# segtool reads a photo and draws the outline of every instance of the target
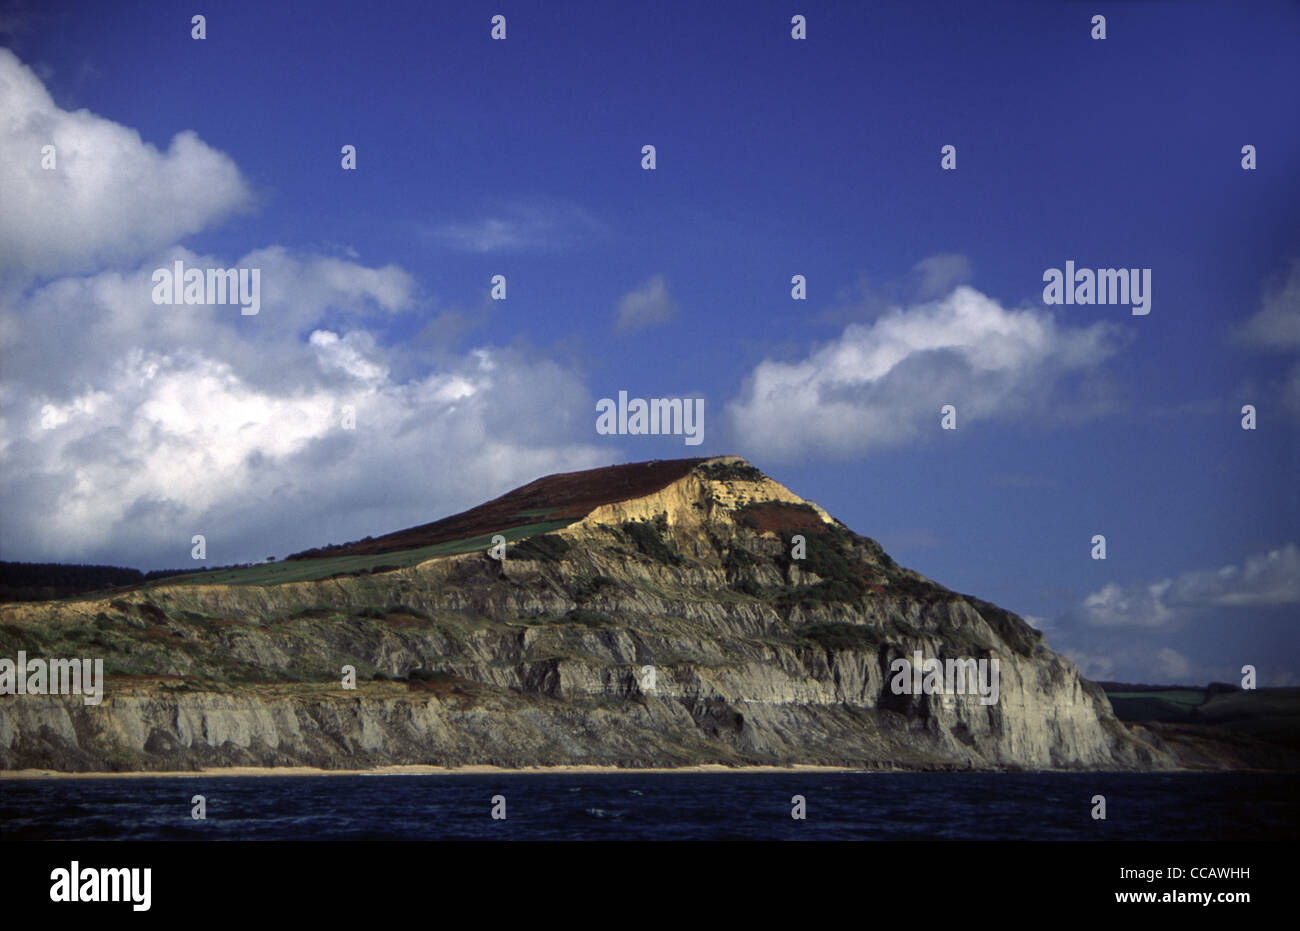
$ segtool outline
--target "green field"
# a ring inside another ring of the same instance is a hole
[[[191,584],[267,585],[320,580],[334,575],[372,572],[381,567],[385,569],[406,568],[436,557],[461,554],[489,548],[495,532],[455,541],[449,541],[421,548],[387,553],[322,558],[270,563],[255,566],[166,577],[144,584],[143,589]],[[571,524],[574,520],[559,520],[529,524],[498,531],[508,542],[515,542],[526,537],[555,531]]]
[[[1170,690],[1131,692],[1107,692],[1108,696],[1112,699],[1146,699],[1161,700],[1185,705],[1198,706],[1205,703],[1208,696],[1205,692],[1199,690],[1179,689]]]
[[[1200,709],[1210,697],[1207,691],[1192,689],[1167,689],[1147,691],[1118,691],[1106,692],[1115,713],[1122,721],[1184,721],[1194,719]]]

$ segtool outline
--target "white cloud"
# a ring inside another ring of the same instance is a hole
[[[442,234],[447,241],[467,251],[485,253],[530,248],[534,239],[534,231],[517,222],[497,217],[489,217],[470,223],[451,223],[443,227]]]
[[[116,364],[126,354],[134,350],[170,356],[179,348],[201,348],[208,357],[224,360],[238,377],[256,386],[274,390],[291,381],[318,382],[323,378],[315,361],[317,353],[303,339],[326,317],[338,318],[330,329],[372,321],[382,322],[416,305],[416,289],[410,275],[396,267],[371,268],[327,257],[297,256],[278,246],[251,252],[233,262],[176,247],[132,269],[56,279],[0,307],[0,352],[5,353],[2,377],[52,401],[63,402],[83,384],[113,379]],[[242,318],[238,307],[227,305],[153,305],[151,271],[177,260],[187,267],[239,267],[260,269],[261,307],[259,315]]]
[[[911,276],[916,285],[916,297],[921,300],[930,300],[946,294],[957,286],[968,282],[972,275],[972,267],[968,258],[962,254],[940,253],[922,260],[913,267]]]
[[[896,307],[914,305],[939,298],[971,280],[973,271],[972,263],[965,255],[956,253],[938,253],[916,262],[902,280],[873,281],[871,277],[863,273],[850,285],[835,291],[832,305],[815,315],[820,322],[840,326],[853,322],[872,320]]]
[[[516,252],[543,252],[567,246],[598,231],[601,224],[589,213],[580,207],[558,201],[540,199],[500,204],[492,208],[484,215],[473,219],[445,222],[433,229],[434,236],[441,244],[460,251],[482,254]]]
[[[1292,543],[1277,549],[1249,557],[1241,566],[1229,565],[1216,570],[1206,570],[1184,573],[1174,581],[1164,596],[1167,602],[1178,606],[1204,604],[1219,606],[1270,606],[1300,604],[1300,547]]]
[[[1022,615],[1022,619],[1026,621],[1029,625],[1037,630],[1044,632],[1050,631],[1054,626],[1052,619],[1044,617],[1026,614]]]
[[[0,144],[5,198],[0,217],[0,273],[24,284],[8,290],[0,311],[0,559],[104,562],[145,567],[188,566],[191,535],[206,535],[210,564],[250,560],[423,523],[471,506],[544,474],[606,464],[612,451],[592,443],[592,400],[578,375],[544,356],[523,349],[480,346],[462,355],[442,353],[434,366],[415,340],[392,344],[383,337],[395,320],[428,304],[406,270],[268,246],[231,261],[182,248],[174,242],[244,202],[244,186],[233,163],[183,132],[165,155],[142,143],[134,131],[86,113],[58,111],[32,73],[0,49]],[[161,306],[152,303],[152,272],[179,259],[188,267],[260,268],[261,313],[243,317],[237,305]],[[47,137],[58,145],[59,177],[40,176],[39,147]],[[33,146],[31,165],[8,155]],[[356,429],[344,429],[344,410],[353,409]]]
[[[1114,645],[1110,653],[1064,647],[1060,652],[1078,667],[1081,674],[1087,679],[1154,685],[1184,685],[1207,684],[1212,681],[1232,681],[1234,668],[1230,666],[1198,663],[1172,647],[1144,643],[1140,644],[1124,643]]]
[[[581,426],[568,421],[566,411],[591,409],[591,400],[576,376],[553,363],[511,349],[481,348],[443,367],[404,379],[393,378],[391,360],[400,351],[383,347],[367,331],[317,328],[299,344],[259,343],[257,330],[245,337],[221,321],[208,321],[183,345],[145,349],[144,333],[122,328],[103,349],[111,364],[78,366],[70,356],[55,390],[35,390],[5,376],[0,385],[5,414],[0,426],[0,549],[5,559],[92,560],[148,566],[184,564],[190,535],[204,532],[214,562],[245,560],[423,523],[479,502],[542,474],[603,464],[609,452],[581,442]],[[48,357],[63,330],[38,331],[22,344]],[[355,430],[342,429],[345,405],[355,410]],[[148,313],[139,314],[139,326],[148,328]]]
[[[1085,597],[1077,610],[1088,623],[1101,626],[1136,626],[1157,627],[1165,624],[1174,616],[1159,598],[1169,583],[1164,582],[1151,585],[1122,587],[1112,583]]]
[[[384,344],[365,322],[380,324],[417,304],[413,280],[398,267],[369,268],[331,258],[294,255],[277,247],[254,251],[233,264],[261,268],[262,310],[254,317],[242,317],[237,306],[159,306],[151,303],[151,269],[179,257],[187,266],[226,267],[229,262],[179,249],[134,269],[53,281],[0,310],[0,559],[91,560],[149,567],[186,564],[190,535],[205,533],[213,562],[247,560],[423,523],[480,502],[543,474],[605,464],[611,452],[587,443],[592,425],[572,419],[571,412],[592,410],[592,401],[577,374],[522,350],[481,347],[433,367],[410,348]],[[355,410],[356,430],[342,430],[344,406]]]
[[[728,404],[728,418],[746,450],[771,460],[792,460],[822,456],[843,457],[904,443],[938,427],[940,406],[956,405],[959,425],[990,418],[1014,416],[1047,406],[1058,381],[1067,374],[1092,370],[1116,351],[1120,333],[1104,321],[1083,328],[1059,324],[1050,312],[1037,309],[1009,310],[972,288],[961,285],[943,300],[892,310],[870,324],[849,324],[840,337],[797,362],[762,361],[750,374],[739,398]]]
[[[1291,350],[1300,349],[1300,259],[1292,261],[1286,277],[1273,283],[1266,288],[1260,307],[1236,334],[1239,340],[1254,347],[1275,350]]]
[[[1082,675],[1091,680],[1110,680],[1117,667],[1116,660],[1111,656],[1068,647],[1060,648],[1060,653],[1075,664]]]
[[[1199,660],[1167,645],[1149,641],[1134,642],[1126,637],[1115,636],[1085,648],[1079,648],[1073,645],[1058,645],[1054,648],[1077,666],[1081,674],[1087,679],[1151,685],[1203,685],[1213,682],[1238,682],[1240,678],[1240,663],[1220,657]],[[1285,686],[1293,675],[1288,672],[1267,670],[1263,674],[1259,684],[1270,686]]]
[[[1251,623],[1254,635],[1273,637],[1284,644],[1292,607],[1300,603],[1300,546],[1288,544],[1221,568],[1192,570],[1167,578],[1125,585],[1107,584],[1048,622],[1036,617],[1030,623],[1046,633],[1051,647],[1074,662],[1087,678],[1151,684],[1188,684],[1238,681],[1242,662],[1251,662],[1260,647],[1251,645],[1244,656],[1218,647],[1225,624]],[[1261,667],[1262,685],[1285,685],[1290,675],[1271,663]]]
[[[1228,565],[1218,569],[1195,570],[1154,582],[1122,586],[1112,583],[1087,596],[1069,615],[1091,625],[1109,627],[1166,627],[1213,608],[1278,606],[1300,604],[1300,547],[1292,543],[1276,549],[1251,556],[1240,565]]]
[[[0,187],[4,201],[0,216],[0,278],[22,280],[31,276],[84,272],[109,262],[131,262],[195,232],[230,213],[250,206],[251,194],[237,167],[227,156],[209,147],[190,131],[177,132],[165,153],[143,141],[137,132],[84,110],[67,112],[57,107],[36,75],[9,50],[0,48]],[[42,168],[42,148],[55,146],[56,169]]]
[[[314,330],[308,341],[317,351],[318,358],[323,368],[337,370],[358,381],[378,385],[389,377],[389,368],[376,358],[379,354],[372,335],[363,331],[352,331],[341,339],[336,332],[328,330]]]
[[[655,275],[636,289],[622,296],[616,304],[616,325],[621,330],[633,330],[662,324],[669,321],[675,316],[677,307],[669,292],[663,275]]]
[[[1172,648],[1166,647],[1156,649],[1155,662],[1153,667],[1157,681],[1184,684],[1192,681],[1195,667],[1187,657]]]
[[[1300,258],[1291,261],[1285,275],[1277,277],[1267,284],[1258,310],[1240,327],[1233,331],[1232,336],[1236,342],[1255,349],[1273,352],[1292,352],[1300,349]],[[1275,394],[1279,397],[1281,409],[1300,419],[1300,359],[1292,362],[1279,379],[1267,378],[1262,385],[1250,384],[1250,393]]]

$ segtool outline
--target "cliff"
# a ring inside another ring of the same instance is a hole
[[[248,570],[216,585],[201,576],[180,577],[99,597],[0,606],[0,656],[104,657],[108,676],[102,704],[86,705],[81,696],[0,695],[0,767],[80,771],[192,769],[211,765],[310,765],[337,769],[408,763],[521,766],[583,763],[639,767],[699,764],[824,764],[882,768],[1152,769],[1184,766],[1176,749],[1146,729],[1117,721],[1105,696],[1016,615],[899,567],[883,550],[741,460],[726,458],[624,466],[549,477],[457,517],[346,547],[312,550],[285,566],[304,581],[268,581],[268,570]],[[976,694],[905,694],[891,687],[891,663],[916,656],[999,661],[997,700]],[[503,560],[492,559],[482,541],[498,530],[512,541]],[[343,666],[356,669],[356,689],[342,687]],[[1196,766],[1232,765],[1202,754]],[[403,560],[441,546],[448,554]]]

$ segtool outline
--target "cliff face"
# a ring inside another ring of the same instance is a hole
[[[511,545],[503,562],[481,551],[433,559],[405,569],[279,585],[170,582],[99,599],[4,606],[0,611],[0,656],[104,657],[109,675],[102,705],[85,705],[80,696],[0,695],[0,767],[77,770],[188,769],[211,765],[308,765],[349,768],[398,763],[530,765],[581,763],[645,767],[702,763],[773,764],[814,763],[886,768],[1170,768],[1176,758],[1146,731],[1119,723],[1100,689],[1086,682],[1021,619],[986,602],[955,593],[896,565],[875,542],[856,534],[739,459],[695,461],[655,490],[628,498],[595,495],[567,527]],[[999,660],[997,700],[986,704],[978,694],[897,694],[890,663],[919,653],[926,658]],[[344,665],[356,669],[356,689],[341,687]]]

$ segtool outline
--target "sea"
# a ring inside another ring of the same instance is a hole
[[[0,780],[0,840],[23,840],[514,841],[797,840],[1295,841],[1298,837],[1300,777],[1294,774],[934,773],[735,773],[259,776]],[[193,817],[201,804],[206,818]]]

